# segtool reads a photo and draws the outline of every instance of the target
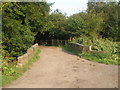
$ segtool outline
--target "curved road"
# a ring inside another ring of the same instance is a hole
[[[108,65],[101,64],[97,63],[82,59],[77,56],[70,54],[66,52],[60,48],[56,47],[42,47],[42,46],[40,47],[42,52],[38,55],[40,55],[40,59],[32,65],[30,69],[24,73],[24,75],[20,78],[11,84],[6,87],[8,88],[117,88],[118,86],[118,66]]]

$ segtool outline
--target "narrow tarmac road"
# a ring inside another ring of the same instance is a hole
[[[32,65],[31,69],[30,69],[24,73],[24,75],[17,80],[11,84],[6,87],[8,88],[117,88],[118,86],[118,66],[101,64],[82,59],[80,57],[70,54],[66,52],[60,48],[56,47],[45,47],[40,46],[42,52],[38,55],[40,55],[40,59]]]

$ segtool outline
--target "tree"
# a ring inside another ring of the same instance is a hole
[[[42,29],[43,28],[46,15],[48,15],[50,9],[49,6],[51,5],[45,2],[9,2],[7,3],[3,3],[2,14],[3,15],[2,19],[3,25],[2,23],[3,39],[3,43],[1,43],[5,46],[4,50],[8,51],[10,55],[10,56],[17,57],[25,53],[28,48],[34,43],[34,36],[39,32],[43,32]]]
[[[67,34],[64,27],[65,27],[66,23],[65,25],[66,21],[66,19],[65,15],[60,12],[59,10],[55,10],[54,12],[49,15],[46,19],[47,22],[45,24],[43,28],[43,31],[44,29],[45,33],[39,33],[38,37],[40,38],[38,39],[68,39],[68,36],[65,34]]]
[[[66,28],[65,29],[67,30],[67,34],[68,33],[70,38],[77,37],[78,37],[83,34],[87,34],[87,24],[85,20],[84,22],[84,19],[79,15],[81,14],[76,14],[74,15],[69,17],[67,20]]]
[[[97,19],[98,18],[101,16],[99,16],[101,13],[102,17],[101,18],[103,22],[103,25],[101,30],[100,35],[102,35],[102,37],[107,38],[112,38],[114,41],[119,40],[118,35],[119,32],[118,27],[118,9],[119,7],[117,2],[89,2],[88,5],[88,11],[87,9],[88,14],[92,14],[94,15],[95,13],[96,17],[98,15]]]

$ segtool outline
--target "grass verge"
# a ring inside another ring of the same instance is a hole
[[[28,62],[22,67],[16,67],[15,63],[11,63],[13,64],[9,65],[9,68],[14,72],[12,74],[8,74],[10,73],[8,72],[7,71],[8,75],[3,74],[2,77],[2,87],[4,87],[9,84],[16,80],[17,79],[21,76],[22,76],[25,71],[28,70],[33,63],[33,62],[37,61],[40,57],[37,55],[40,53],[40,49],[38,47],[38,49],[35,53],[29,61],[28,59]]]
[[[67,46],[59,46],[63,48],[63,50],[67,51],[81,57],[82,58],[92,61],[105,64],[119,65],[120,65],[120,58],[117,54],[103,53],[94,53],[96,54],[92,53],[80,53],[80,52],[69,45],[65,45]]]

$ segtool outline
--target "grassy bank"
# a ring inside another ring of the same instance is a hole
[[[17,79],[21,76],[22,76],[25,71],[28,70],[33,63],[33,62],[37,61],[40,57],[37,55],[40,53],[40,49],[38,49],[35,54],[34,54],[30,60],[28,60],[28,62],[22,67],[20,67],[16,66],[16,63],[12,63],[8,65],[3,67],[5,70],[2,76],[2,86],[4,87],[9,84],[13,82],[13,81]]]
[[[68,45],[64,46],[61,46],[64,50],[74,54],[81,57],[82,58],[92,61],[100,63],[107,64],[118,65],[119,64],[120,65],[119,61],[120,63],[119,59],[120,61],[120,59],[117,54],[114,54],[112,55],[108,53],[94,53],[96,54],[92,53],[80,53],[79,51]]]

